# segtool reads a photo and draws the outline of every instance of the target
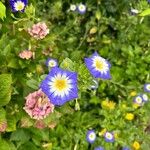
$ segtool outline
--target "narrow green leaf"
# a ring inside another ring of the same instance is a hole
[[[149,15],[150,15],[150,8],[148,9],[147,9],[140,13],[139,16],[143,17]]]

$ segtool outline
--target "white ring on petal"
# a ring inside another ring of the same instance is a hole
[[[142,104],[142,98],[139,96],[138,96],[135,98],[135,102],[138,104]]]
[[[53,78],[52,76],[51,78],[48,84],[49,84],[50,88],[49,87],[50,93],[53,93],[54,97],[58,96],[62,98],[65,96],[68,96],[69,94],[69,93],[73,87],[71,84],[72,82],[72,80],[68,78],[66,74],[62,74],[62,75],[60,73],[56,74]]]
[[[70,6],[70,10],[73,11],[77,10],[76,9],[76,5],[72,4]]]
[[[145,102],[148,101],[148,96],[145,94],[143,94],[142,97]]]
[[[149,91],[150,91],[150,84],[147,84],[145,88]]]
[[[90,141],[94,141],[96,137],[95,133],[93,132],[91,132],[88,136],[88,137]]]
[[[113,135],[111,133],[107,132],[105,135],[105,138],[109,139],[107,140],[112,140],[113,139]]]
[[[48,65],[50,67],[55,67],[57,64],[58,63],[54,60],[49,60]]]
[[[82,4],[81,3],[78,7],[78,10],[81,12],[85,12],[86,10],[86,6]]]

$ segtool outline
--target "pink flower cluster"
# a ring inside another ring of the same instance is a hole
[[[45,94],[40,90],[36,91],[32,93],[30,93],[26,98],[25,97],[26,101],[24,109],[29,115],[31,118],[36,119],[38,120],[43,119],[51,113],[52,113],[54,109],[54,105],[53,105]]]
[[[7,127],[7,122],[4,122],[0,123],[0,132],[5,132]]]
[[[29,50],[25,50],[19,53],[19,57],[23,59],[27,59],[27,60],[31,58],[33,56],[33,52],[32,52]]]
[[[49,29],[48,29],[46,24],[41,22],[40,22],[36,24],[35,24],[30,28],[28,29],[28,33],[33,37],[36,39],[41,39],[45,38],[46,35],[49,34]]]

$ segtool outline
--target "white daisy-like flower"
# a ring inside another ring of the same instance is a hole
[[[22,11],[23,10],[25,6],[24,2],[20,1],[18,1],[14,3],[14,9],[17,11]]]
[[[84,14],[86,11],[86,6],[83,4],[79,4],[78,7],[78,11],[80,14]]]
[[[72,4],[70,6],[70,10],[73,11],[75,11],[77,9],[76,5]]]
[[[144,102],[147,102],[148,100],[148,96],[145,94],[140,95],[142,96]]]

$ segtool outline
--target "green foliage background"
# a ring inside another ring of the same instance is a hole
[[[149,12],[150,6],[146,0],[91,0],[84,1],[76,0],[45,0],[41,1],[35,0],[29,0],[29,6],[24,13],[12,13],[9,7],[9,2],[3,0],[0,4],[0,18],[2,19],[0,23],[0,108],[0,122],[7,121],[8,125],[6,132],[1,134],[0,142],[1,150],[25,150],[29,149],[36,150],[88,150],[92,150],[96,146],[101,145],[105,146],[106,150],[114,150],[119,149],[123,146],[127,145],[131,146],[132,142],[136,139],[140,141],[142,150],[146,150],[150,149],[150,135],[144,129],[148,127],[150,119],[150,103],[146,104],[142,109],[135,110],[131,107],[133,98],[129,95],[131,91],[143,92],[143,85],[150,81],[150,28],[150,21]],[[59,63],[62,68],[78,72],[79,92],[79,97],[78,101],[72,101],[61,107],[55,108],[55,113],[44,120],[45,123],[55,122],[58,125],[53,129],[48,128],[40,130],[34,127],[35,120],[30,119],[28,115],[24,112],[23,107],[25,102],[24,97],[38,88],[39,84],[48,72],[48,70],[45,66],[45,62],[48,57],[53,57],[58,59]],[[111,69],[112,80],[100,80],[97,91],[92,91],[88,89],[92,82],[92,78],[85,66],[83,61],[85,57],[89,56],[96,50],[103,57],[109,60],[112,66]],[[94,129],[97,133],[104,128],[121,132],[120,137],[114,144],[105,143],[104,139],[99,136],[93,145],[89,145],[86,140],[86,133],[89,128]],[[33,40],[26,31],[28,27],[40,21],[45,21],[50,30],[50,34],[43,40]],[[76,12],[69,11],[70,4],[78,4],[81,2],[87,6],[87,14],[81,15]],[[101,101],[105,99],[109,99],[114,101],[118,104],[116,109],[112,111],[106,111],[101,108]],[[35,59],[27,60],[23,60],[18,57],[19,52],[28,48],[35,52]],[[133,112],[137,119],[132,123],[125,122],[122,115],[126,112]],[[139,9],[139,15],[131,15],[130,10],[132,8]],[[25,119],[28,127],[24,128],[20,125]],[[121,107],[124,103],[129,106],[124,111]],[[42,54],[43,51],[48,52],[47,56]],[[5,13],[5,5],[6,7],[6,16]]]

